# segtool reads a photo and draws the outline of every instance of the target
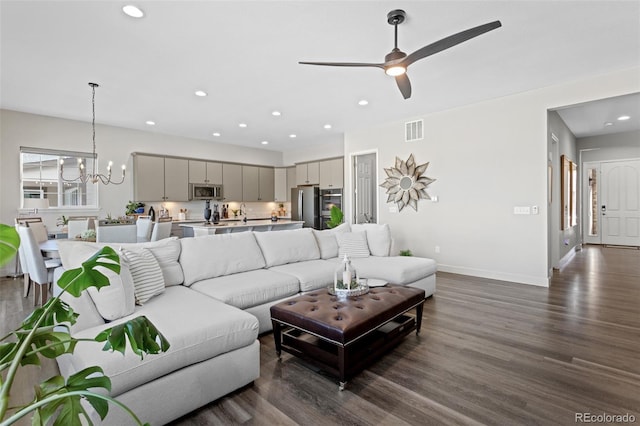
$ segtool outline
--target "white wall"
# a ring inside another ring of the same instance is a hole
[[[582,162],[618,160],[636,158],[640,158],[640,131],[631,131],[606,135],[578,138],[576,142],[578,150],[591,149],[598,148],[596,150],[582,152]]]
[[[109,126],[96,125],[96,143],[101,167],[106,167],[107,160],[113,160],[117,171],[121,163],[126,163],[129,174],[124,183],[119,186],[108,185],[99,187],[99,199],[100,211],[90,212],[103,217],[108,213],[117,216],[124,214],[126,202],[133,199],[132,163],[131,152],[141,152],[263,165],[278,166],[282,165],[282,153],[278,152],[237,146]],[[12,223],[20,205],[20,146],[60,149],[91,152],[91,123],[62,119],[7,110],[0,110],[0,134],[2,157],[0,177],[0,223]],[[48,226],[55,225],[55,218],[66,212],[62,211],[54,211],[42,215]]]
[[[396,156],[404,160],[413,152],[418,163],[431,162],[425,175],[437,179],[428,192],[439,197],[439,202],[420,201],[417,213],[408,208],[399,213],[390,213],[383,188],[379,188],[380,206],[379,222],[390,223],[397,249],[410,249],[417,255],[437,259],[440,270],[538,285],[548,285],[547,221],[547,109],[635,92],[640,89],[639,69],[635,68],[562,85],[540,89],[424,116],[425,140],[405,144],[403,121],[345,134],[345,159],[357,152],[378,149],[378,183],[384,180],[384,168],[392,165]],[[539,215],[513,215],[513,206],[539,206]],[[351,215],[351,192],[345,190],[347,217]],[[345,167],[346,175],[352,183],[351,168]],[[441,253],[435,253],[435,245],[440,247]]]

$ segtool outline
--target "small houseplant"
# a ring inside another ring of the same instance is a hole
[[[103,419],[107,416],[110,403],[118,406],[129,414],[137,424],[143,424],[130,409],[115,399],[89,390],[95,388],[111,389],[111,381],[98,366],[88,367],[67,378],[55,376],[36,386],[34,400],[24,406],[9,409],[9,395],[18,370],[23,365],[40,365],[40,356],[53,359],[63,354],[73,353],[76,345],[79,341],[105,342],[103,349],[124,353],[128,341],[133,351],[140,356],[165,352],[170,346],[165,338],[146,317],[141,316],[104,330],[93,339],[76,339],[70,335],[69,326],[75,323],[78,316],[58,295],[47,302],[44,306],[36,308],[22,323],[18,329],[0,339],[0,418],[0,426],[8,426],[33,412],[32,424],[77,425],[91,423],[80,401],[85,399]],[[65,271],[57,282],[63,291],[77,297],[89,287],[101,288],[109,285],[109,279],[95,268],[103,267],[119,274],[120,268],[119,257],[111,247],[104,247],[77,268]],[[0,223],[0,265],[6,264],[17,253],[20,240],[15,228]]]
[[[138,213],[144,213],[144,210],[145,204],[141,202],[133,201],[129,201],[126,206],[126,215],[132,215]],[[141,211],[139,210],[142,209]]]
[[[330,212],[330,220],[326,223],[328,228],[332,228],[336,227],[342,223],[343,221],[343,215],[344,217],[342,210],[338,207],[334,205],[334,206],[331,207]]]
[[[399,255],[402,256],[413,256],[411,250],[407,249],[405,250],[400,250]]]

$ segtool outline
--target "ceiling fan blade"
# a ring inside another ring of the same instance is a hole
[[[406,73],[402,74],[395,77],[396,82],[405,100],[411,97],[411,85],[408,77]]]
[[[331,66],[354,67],[373,67],[384,68],[384,64],[368,63],[364,63],[330,62],[299,62],[299,64],[317,65],[326,66]]]
[[[417,50],[406,57],[402,62],[406,66],[407,66],[419,60],[437,53],[490,31],[501,27],[501,21],[493,21],[458,33],[447,37]]]

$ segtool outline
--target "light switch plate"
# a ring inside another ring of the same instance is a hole
[[[531,214],[531,210],[529,206],[514,206],[513,213],[516,215],[529,215]]]
[[[396,205],[390,205],[389,208],[389,213],[397,213],[398,211],[398,209]]]

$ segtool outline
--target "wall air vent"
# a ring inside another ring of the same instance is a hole
[[[423,138],[423,120],[415,120],[417,121],[405,122],[405,141],[410,142],[424,139]]]

